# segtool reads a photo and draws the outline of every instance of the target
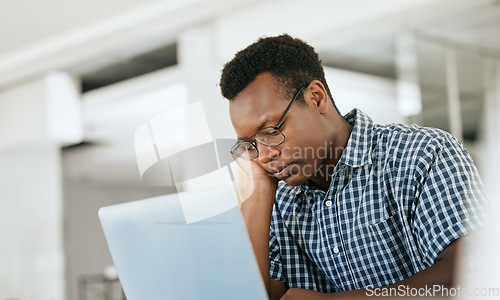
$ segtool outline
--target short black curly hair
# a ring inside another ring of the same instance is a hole
[[[328,95],[333,102],[332,96],[325,79],[324,71],[319,58],[313,47],[298,38],[294,38],[287,34],[283,34],[275,37],[263,37],[246,48],[236,53],[235,57],[224,65],[221,73],[220,86],[222,95],[227,99],[231,100],[261,73],[268,72],[272,74],[284,87],[283,92],[291,95],[296,92],[298,88],[309,83],[313,80],[318,80],[322,82],[326,90]],[[297,99],[303,103],[303,96],[299,95]]]

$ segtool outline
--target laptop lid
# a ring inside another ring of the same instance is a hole
[[[220,187],[178,194],[174,194],[105,207],[99,209],[99,216],[104,233],[124,291],[128,300],[169,299],[179,300],[188,299],[268,299],[241,214],[237,206],[211,217],[192,223],[187,222],[181,201],[193,199],[217,202],[221,199],[234,199],[233,191],[227,187]]]

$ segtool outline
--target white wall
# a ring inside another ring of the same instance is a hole
[[[381,124],[398,123],[405,122],[397,108],[397,98],[395,80],[376,76],[326,67],[325,70],[325,75],[331,92],[338,109],[344,115],[354,108],[358,108],[369,115],[375,123]]]

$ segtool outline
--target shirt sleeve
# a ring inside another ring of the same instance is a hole
[[[271,224],[270,232],[269,245],[269,252],[270,274],[270,278],[283,282],[285,282],[285,277],[283,273],[283,270],[279,248],[279,246],[273,224]]]
[[[420,157],[421,174],[420,181],[420,192],[415,199],[412,217],[413,233],[416,239],[420,254],[427,266],[433,265],[437,257],[446,246],[456,239],[487,224],[488,220],[485,210],[487,203],[482,183],[471,157],[462,144],[449,134],[444,133],[443,138],[434,140],[427,146]]]

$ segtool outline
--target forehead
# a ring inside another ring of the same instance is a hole
[[[263,73],[258,76],[230,102],[229,107],[230,117],[234,128],[239,138],[249,137],[256,133],[262,127],[277,125],[273,123],[277,121],[283,112],[287,104],[283,99],[283,95],[279,93],[276,85],[277,83],[273,76],[267,73]]]

